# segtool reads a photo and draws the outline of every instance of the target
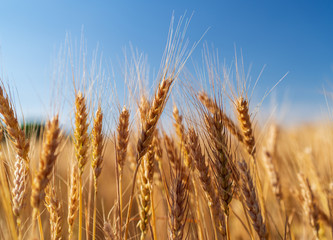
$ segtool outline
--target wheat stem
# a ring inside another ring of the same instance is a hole
[[[93,240],[95,240],[96,236],[96,220],[97,200],[97,180],[100,174],[101,174],[103,159],[103,153],[104,138],[102,133],[103,121],[103,116],[102,111],[100,106],[99,106],[96,113],[93,126],[92,133],[92,166],[94,178],[94,187],[93,220]]]
[[[118,177],[119,205],[119,213],[120,237],[121,235],[123,218],[122,217],[123,204],[122,197],[122,182],[123,168],[126,160],[127,154],[127,150],[129,138],[129,112],[126,108],[125,106],[124,106],[121,113],[120,112],[119,120],[117,128],[117,132],[116,155],[116,159],[117,163],[116,164],[117,169],[116,169]]]
[[[82,240],[82,224],[83,210],[82,181],[82,176],[84,169],[84,167],[87,162],[88,140],[89,139],[87,129],[88,131],[87,115],[86,104],[86,100],[82,93],[78,92],[75,98],[75,121],[74,140],[75,154],[79,169],[79,230],[78,228],[79,234],[79,240]]]

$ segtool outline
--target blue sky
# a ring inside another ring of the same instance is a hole
[[[24,115],[28,118],[38,118],[45,109],[43,99],[47,99],[51,76],[54,71],[53,64],[67,33],[71,34],[72,39],[80,39],[82,26],[84,26],[84,34],[88,47],[88,52],[92,52],[98,44],[106,63],[111,61],[117,65],[123,56],[123,49],[131,44],[147,54],[149,64],[154,68],[158,68],[165,45],[171,17],[173,12],[177,20],[186,10],[189,17],[194,12],[187,34],[191,41],[197,41],[209,27],[209,30],[193,54],[193,59],[199,61],[204,41],[218,49],[221,59],[231,64],[235,54],[235,45],[238,51],[242,50],[246,67],[252,63],[253,68],[251,72],[252,77],[256,78],[263,66],[266,67],[257,88],[259,101],[266,90],[270,89],[286,72],[290,73],[276,89],[274,94],[280,107],[288,106],[283,116],[284,120],[288,119],[303,120],[314,120],[328,112],[323,93],[323,87],[329,92],[333,90],[333,1],[327,1],[169,1],[33,1],[0,1],[0,73],[17,91]],[[267,99],[267,105],[271,100]]]

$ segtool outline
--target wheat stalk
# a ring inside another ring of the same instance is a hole
[[[127,155],[127,150],[129,138],[129,112],[126,108],[125,106],[124,106],[121,113],[120,114],[118,122],[117,131],[116,157],[117,163],[117,170],[119,170],[118,178],[119,184],[119,215],[120,213],[119,220],[120,230],[121,232],[122,224],[122,212],[123,208],[122,197],[122,183],[123,167],[124,167]]]
[[[41,239],[44,239],[43,234],[42,225],[40,216],[39,211],[40,202],[43,202],[45,196],[44,191],[50,181],[50,177],[54,167],[57,156],[57,150],[59,143],[59,135],[60,133],[58,116],[55,116],[52,121],[47,122],[43,140],[42,152],[39,163],[39,168],[33,180],[32,185],[32,189],[30,201],[33,209],[33,213],[32,218],[38,220],[39,230]],[[34,230],[34,224],[33,227]]]
[[[88,133],[88,126],[87,117],[86,100],[82,93],[78,92],[75,98],[75,120],[74,141],[75,155],[78,163],[79,173],[79,230],[78,228],[79,234],[79,240],[83,239],[82,238],[82,223],[83,211],[82,204],[83,200],[82,191],[83,186],[82,185],[82,175],[84,170],[84,166],[86,165],[88,158],[87,159],[88,145],[89,138]]]
[[[92,166],[94,178],[94,199],[93,220],[93,240],[95,240],[96,234],[96,225],[97,195],[97,180],[100,174],[102,169],[103,157],[104,137],[102,133],[103,121],[103,114],[100,106],[99,106],[96,113],[93,126],[92,133]]]
[[[133,200],[135,187],[136,177],[142,158],[148,150],[153,138],[154,132],[158,121],[161,115],[168,97],[170,88],[173,82],[173,79],[163,79],[159,85],[152,104],[148,112],[148,116],[142,126],[141,134],[139,137],[137,144],[137,158],[136,156],[137,164],[136,169],[134,174],[132,187],[127,216],[126,222],[125,235],[125,240],[127,240],[128,229],[129,225],[130,216]]]

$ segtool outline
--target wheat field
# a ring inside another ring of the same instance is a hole
[[[113,100],[117,112],[111,117],[104,103],[109,100],[100,95],[92,94],[89,88],[93,84],[103,89],[102,81],[74,85],[70,103],[73,114],[70,132],[60,122],[64,114],[53,109],[49,112],[55,112],[42,126],[40,135],[34,130],[28,134],[19,122],[10,87],[1,80],[0,93],[1,135],[2,141],[0,158],[0,239],[175,239],[332,239],[333,233],[332,211],[333,203],[332,161],[333,131],[331,124],[317,124],[288,128],[269,117],[260,125],[249,97],[249,88],[236,60],[233,74],[219,67],[213,56],[206,54],[204,71],[208,77],[207,86],[202,88],[198,79],[184,70],[184,66],[197,44],[190,48],[178,26],[175,32],[170,31],[169,38],[159,73],[156,79],[154,91],[149,91],[142,66],[135,66],[131,84],[127,84],[128,101]],[[134,86],[140,82],[140,90]]]

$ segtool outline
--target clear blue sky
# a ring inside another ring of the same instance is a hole
[[[88,45],[88,52],[92,52],[98,43],[105,59],[115,63],[123,56],[123,48],[131,44],[148,55],[148,61],[151,66],[157,68],[164,49],[171,17],[173,10],[177,20],[186,10],[189,15],[194,12],[187,36],[194,41],[198,40],[208,27],[210,29],[203,40],[219,49],[220,57],[230,63],[234,57],[234,46],[242,50],[246,65],[253,64],[252,78],[256,78],[262,67],[267,64],[257,90],[262,96],[264,91],[271,88],[286,72],[290,73],[275,91],[280,106],[286,103],[295,110],[289,112],[285,118],[302,119],[316,119],[319,114],[327,110],[322,92],[323,87],[328,91],[333,91],[333,1],[227,1],[144,1],[30,1],[0,1],[0,21],[1,75],[5,76],[5,80],[13,83],[18,92],[23,111],[27,118],[37,118],[41,113],[42,99],[48,99],[47,91],[53,70],[52,64],[67,32],[71,33],[72,39],[80,39],[82,25],[84,28],[84,35]],[[201,43],[193,56],[200,59],[202,47]]]

